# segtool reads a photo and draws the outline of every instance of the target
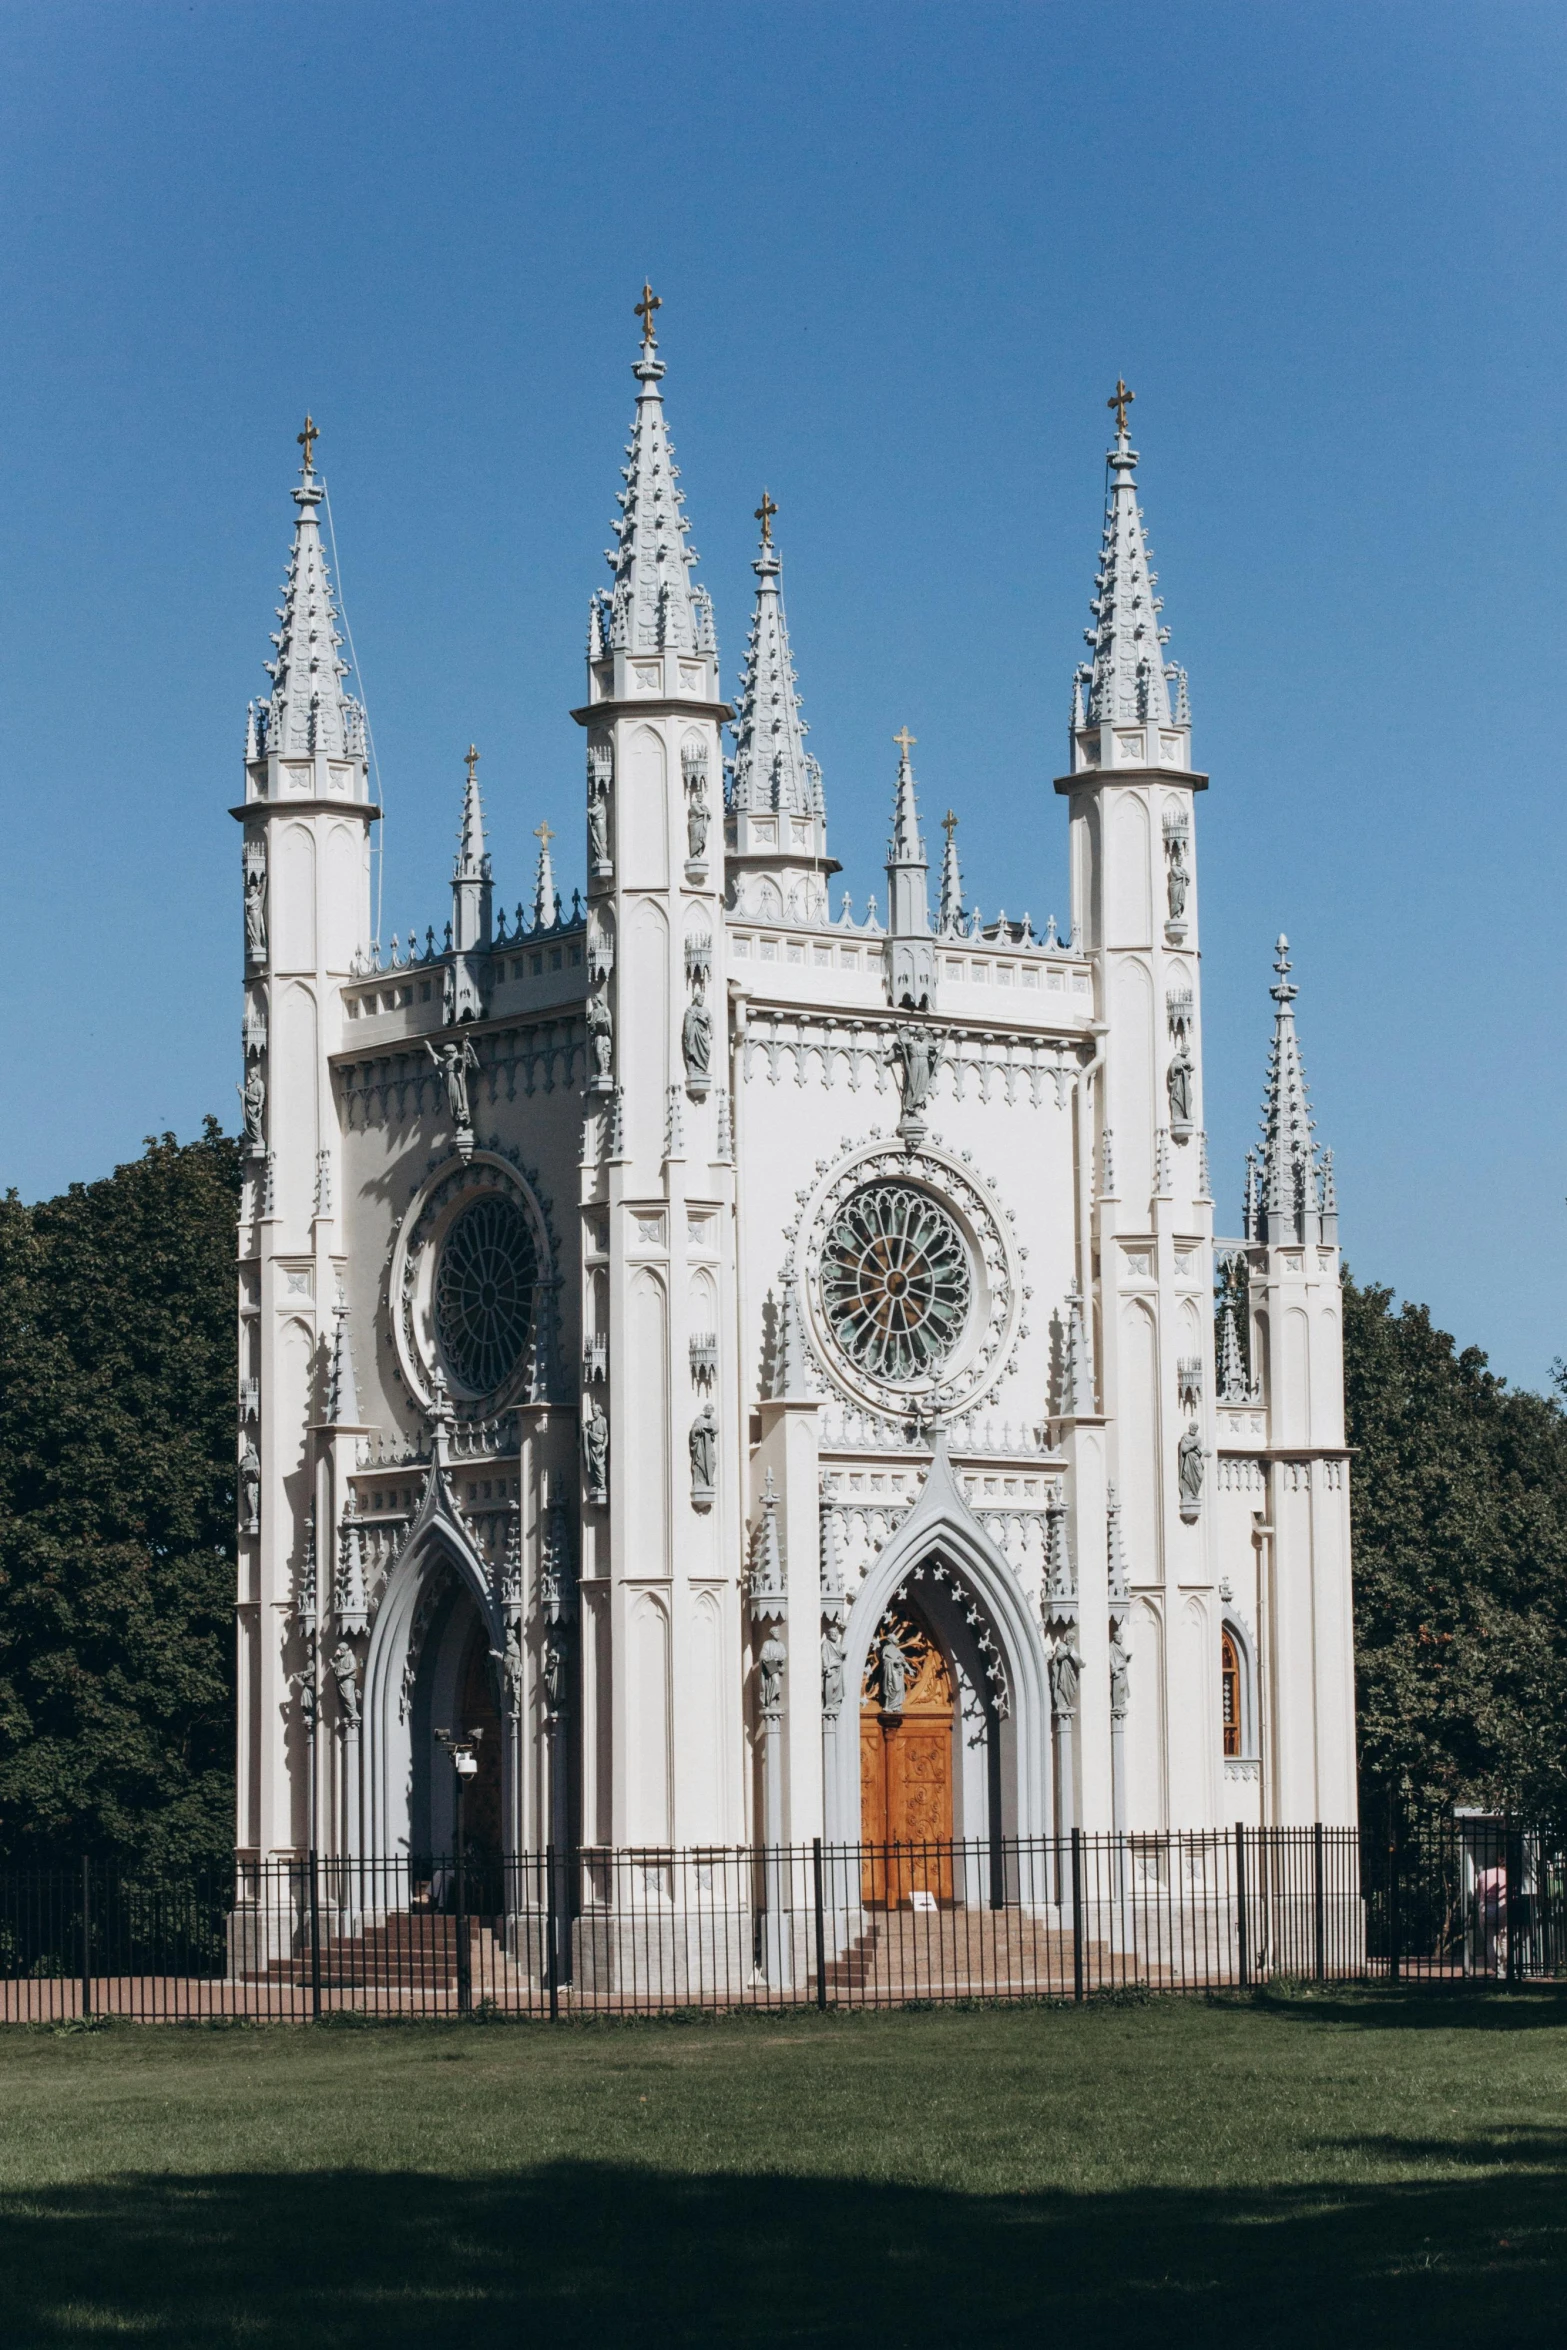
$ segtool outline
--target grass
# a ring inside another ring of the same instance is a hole
[[[0,2339],[8,2347],[132,2339],[160,2345],[606,2345],[1198,2344],[1560,2344],[1567,2336],[1567,1995],[1353,1993],[1055,2011],[937,2012],[606,2026],[151,2028],[0,2033]]]

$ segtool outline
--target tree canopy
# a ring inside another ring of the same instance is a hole
[[[0,1858],[51,1862],[89,1848],[149,1866],[221,1859],[233,1848],[235,1411],[234,1237],[239,1185],[239,1148],[210,1118],[199,1142],[149,1138],[144,1156],[102,1180],[30,1207],[11,1194],[0,1202]]]

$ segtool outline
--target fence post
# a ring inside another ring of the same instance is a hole
[[[1522,1944],[1519,1882],[1521,1875],[1521,1840],[1509,1814],[1504,1819],[1504,1857],[1506,1944],[1506,1981],[1514,1985],[1522,1979]]]
[[[84,2021],[90,2019],[92,2011],[91,1990],[91,1939],[90,1858],[84,1854],[82,1859],[81,1878],[82,1910],[81,1963],[81,2016]]]
[[[1074,1825],[1071,1830],[1071,1876],[1074,2001],[1081,2002],[1084,1996],[1084,1959],[1082,1909],[1081,1828]]]
[[[1319,1983],[1326,1980],[1326,1928],[1324,1874],[1324,1828],[1320,1819],[1314,1823],[1313,1844],[1314,1886],[1314,1940],[1315,1978]]]
[[[1401,1981],[1401,1890],[1400,1849],[1395,1836],[1390,1836],[1389,1847],[1388,1921],[1389,1943],[1388,1977],[1391,1984]]]
[[[817,1983],[816,2002],[819,2009],[826,2010],[827,2000],[824,1910],[824,1881],[822,1839],[818,1836],[813,1838],[812,1852],[815,1954]]]
[[[321,1964],[317,1853],[312,1847],[308,1856],[309,1881],[308,1901],[311,1999],[313,2020],[319,2020],[322,2010],[321,1987]]]
[[[552,2022],[559,2021],[559,1995],[557,1865],[556,1848],[552,1841],[546,1847],[546,1977],[549,2017]]]
[[[1250,1967],[1248,1937],[1245,1832],[1243,1824],[1237,1820],[1234,1830],[1236,1873],[1236,1902],[1238,1941],[1238,1973],[1239,1987],[1244,1990],[1250,1987]]]

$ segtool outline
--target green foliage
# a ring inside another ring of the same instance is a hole
[[[50,1861],[90,1847],[150,1866],[221,1860],[233,1846],[234,1344],[233,1259],[240,1172],[238,1146],[209,1118],[200,1142],[149,1139],[145,1155],[106,1179],[29,1208],[12,1194],[0,1202],[0,1857],[13,1862]]]
[[[1475,1347],[1459,1351],[1421,1305],[1394,1310],[1388,1288],[1358,1286],[1346,1276],[1344,1333],[1348,1439],[1358,1449],[1351,1470],[1360,1758],[1365,1793],[1388,1789],[1414,1802],[1475,1801],[1561,1816],[1567,1809],[1567,1419],[1555,1400],[1509,1388]]]

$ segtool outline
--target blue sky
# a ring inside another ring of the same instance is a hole
[[[502,892],[525,895],[540,818],[561,831],[561,879],[580,880],[581,654],[632,400],[633,300],[646,271],[660,292],[669,413],[731,685],[742,653],[759,490],[773,491],[799,677],[848,887],[879,894],[898,725],[912,727],[926,819],[955,807],[971,896],[1065,919],[1065,821],[1053,792],[1097,544],[1109,386],[1131,382],[1144,504],[1211,790],[1200,810],[1208,1108],[1223,1229],[1234,1230],[1267,1049],[1271,939],[1289,930],[1320,1138],[1336,1146],[1347,1256],[1532,1385],[1567,1344],[1562,1307],[1563,433],[1567,18],[1557,5],[706,6],[110,5],[0,6],[0,450],[6,526],[0,585],[1,1180],[30,1198],[104,1172],[152,1131],[233,1118],[239,1019],[241,736],[286,555],[298,423],[313,409],[387,799],[385,927],[442,921],[466,744],[476,738]]]

